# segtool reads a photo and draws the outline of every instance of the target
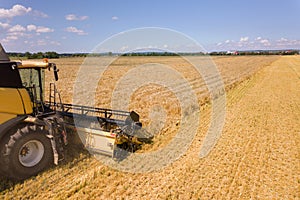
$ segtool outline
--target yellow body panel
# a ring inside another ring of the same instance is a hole
[[[4,113],[0,113],[0,125],[7,121],[16,117],[18,116],[14,114]]]
[[[32,102],[28,93],[26,89],[24,88],[20,88],[22,89],[18,89],[22,97],[24,105],[25,110],[25,114],[31,114],[33,111]]]
[[[12,118],[17,115],[31,114],[33,112],[32,103],[29,95],[25,88],[19,88],[21,89],[13,88],[0,88],[0,105],[1,123],[3,123],[3,120],[7,120]]]

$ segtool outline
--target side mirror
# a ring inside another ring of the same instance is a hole
[[[53,67],[55,81],[58,81],[58,71],[59,71],[56,66],[55,64]]]

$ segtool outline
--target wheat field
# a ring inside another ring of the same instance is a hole
[[[226,90],[226,116],[222,134],[213,150],[204,158],[199,158],[199,153],[211,121],[211,98],[204,80],[186,60],[179,57],[121,57],[109,65],[97,84],[95,96],[95,105],[108,108],[112,107],[111,102],[115,86],[122,77],[138,66],[148,63],[161,63],[179,72],[189,83],[197,98],[201,116],[195,137],[185,154],[175,161],[162,169],[152,172],[141,173],[123,172],[106,166],[85,151],[71,145],[67,152],[66,160],[60,164],[22,182],[15,183],[5,179],[1,179],[0,190],[2,199],[117,199],[300,199],[300,159],[299,151],[300,133],[300,56],[225,56],[212,58],[223,79]],[[166,123],[155,136],[153,144],[144,146],[140,152],[154,151],[164,147],[172,138],[180,126],[179,120],[181,113],[178,99],[168,88],[153,84],[142,86],[132,93],[128,107],[140,114],[144,126],[151,125],[151,109],[157,105],[161,106],[166,112]],[[81,57],[50,60],[56,63],[60,70],[57,85],[64,103],[72,103],[77,72],[84,61]],[[46,72],[46,83],[50,82],[53,74]]]

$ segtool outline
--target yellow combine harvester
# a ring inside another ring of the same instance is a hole
[[[151,141],[152,137],[145,135],[141,129],[142,125],[139,121],[139,115],[133,111],[132,112],[90,107],[79,105],[65,104],[61,103],[59,92],[57,90],[54,83],[50,83],[50,93],[48,102],[44,100],[45,75],[43,70],[48,69],[54,71],[54,75],[56,82],[58,79],[58,71],[54,63],[42,62],[14,62],[9,59],[0,43],[0,173],[4,176],[19,180],[27,178],[58,162],[64,158],[64,150],[66,146],[68,138],[73,135],[67,135],[68,127],[75,128],[82,141],[86,148],[94,152],[116,157],[122,154],[118,152],[133,152],[139,148],[143,143]]]

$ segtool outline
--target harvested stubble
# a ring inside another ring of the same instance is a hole
[[[63,199],[67,198],[80,199],[203,199],[251,199],[299,199],[299,146],[300,94],[299,90],[300,82],[300,57],[258,57],[217,57],[213,59],[223,75],[227,89],[227,110],[226,121],[222,136],[213,150],[207,157],[200,159],[199,152],[210,121],[210,105],[199,102],[202,116],[197,134],[187,153],[169,166],[157,172],[138,174],[117,171],[103,165],[93,158],[84,153],[80,153],[75,159],[58,166],[24,182],[9,186],[10,182],[2,183],[2,189],[7,188],[1,194],[3,198],[25,199],[30,198],[37,199],[48,198]],[[164,92],[164,98],[173,96],[170,92],[157,86],[148,86],[135,92],[130,107],[136,110],[144,117],[148,115],[150,104],[160,103],[159,98],[155,95],[155,91]],[[71,103],[72,87],[80,62],[76,65],[63,65],[75,60],[70,59],[54,61],[60,66],[60,74],[59,89],[63,92],[63,101]],[[115,66],[108,69],[106,73],[108,78],[102,80],[107,84],[115,84],[121,75],[117,73],[123,73],[131,68],[129,58],[121,58]],[[134,58],[134,63],[149,62],[153,59],[157,61],[173,63],[174,67],[184,66],[178,58],[150,58]],[[110,107],[111,86],[105,88],[98,88],[102,97],[99,101],[99,106]],[[165,108],[170,116],[178,117],[178,111],[167,104]],[[169,140],[167,129],[158,140],[162,145]],[[198,88],[197,83],[193,86],[197,95],[203,94],[206,89]],[[149,98],[153,95],[151,102],[143,100],[142,96]],[[192,80],[193,74],[186,72],[186,76]],[[143,94],[148,90],[150,94]],[[161,148],[158,144],[155,148]],[[67,80],[69,84],[64,84]],[[231,86],[233,81],[235,86]]]

